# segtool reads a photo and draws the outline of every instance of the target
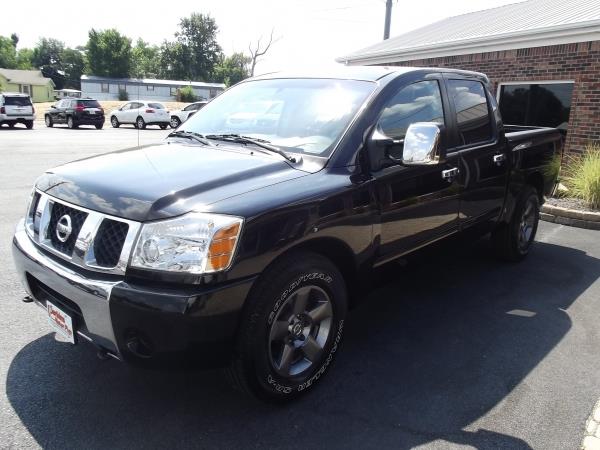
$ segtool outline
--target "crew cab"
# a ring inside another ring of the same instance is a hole
[[[323,377],[340,348],[348,308],[360,300],[374,268],[456,233],[489,232],[499,255],[510,262],[524,259],[533,247],[541,204],[555,182],[543,168],[561,148],[561,134],[553,129],[504,126],[486,75],[468,71],[428,68],[345,67],[322,74],[272,74],[245,80],[211,101],[161,143],[76,161],[47,171],[35,183],[25,218],[19,223],[12,243],[15,265],[31,300],[43,308],[57,332],[70,342],[91,341],[103,355],[134,363],[173,361],[171,357],[195,357],[226,366],[236,387],[269,401],[287,401],[314,387]],[[243,114],[261,117],[269,110],[268,121],[247,120],[231,131],[231,118]]]
[[[34,107],[28,94],[18,93],[0,93],[0,128],[3,124],[7,124],[11,129],[18,123],[24,124],[27,129],[33,129],[35,111]]]

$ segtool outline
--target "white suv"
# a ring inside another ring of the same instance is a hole
[[[10,128],[13,128],[17,123],[21,123],[25,125],[27,129],[32,129],[34,122],[34,115],[35,111],[29,95],[20,93],[0,93],[0,126],[7,123]]]
[[[120,108],[113,110],[110,114],[110,120],[111,124],[114,128],[118,128],[122,124],[131,124],[140,129],[144,129],[148,125],[158,125],[162,129],[166,129],[170,123],[170,114],[161,103],[150,101],[132,101],[125,104]]]
[[[176,128],[182,123],[189,119],[193,115],[207,104],[207,101],[201,101],[193,103],[186,106],[185,108],[171,112],[171,120],[170,124],[172,128]]]

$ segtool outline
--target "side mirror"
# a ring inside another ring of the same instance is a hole
[[[402,157],[402,163],[406,165],[432,165],[440,163],[440,150],[441,130],[439,124],[428,122],[418,122],[410,125],[405,136]]]

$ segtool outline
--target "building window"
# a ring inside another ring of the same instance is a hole
[[[452,97],[456,113],[456,117],[459,134],[461,141],[459,145],[467,145],[479,143],[491,140],[493,136],[490,113],[485,90],[481,82],[468,80],[449,80],[448,84],[450,97]]]
[[[107,83],[101,83],[101,92],[104,93],[108,93],[109,91],[109,84]]]
[[[30,85],[20,85],[20,92],[29,95],[31,95],[31,92],[32,90]]]
[[[173,96],[177,96],[178,92],[178,88],[174,87],[171,87],[170,90],[170,95]]]
[[[545,82],[500,84],[498,97],[500,110],[504,123],[513,125],[536,126],[555,127],[566,133],[569,120],[574,82]]]
[[[147,85],[147,87],[146,85],[147,91],[154,91],[154,85]]]
[[[119,84],[118,87],[118,91],[121,92],[121,91],[126,92],[126,85],[124,84]]]

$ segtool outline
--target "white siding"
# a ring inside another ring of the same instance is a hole
[[[171,86],[147,84],[149,85],[142,85],[127,83],[121,83],[109,82],[109,92],[105,93],[101,92],[101,82],[94,80],[81,80],[82,97],[91,97],[100,100],[118,100],[119,86],[125,84],[125,89],[129,96],[129,100],[140,99],[144,100],[167,101],[176,101],[176,96],[171,94]],[[200,99],[208,100],[222,91],[216,88],[200,87],[193,87],[195,95]],[[153,86],[154,90],[149,90],[147,86]],[[213,95],[211,97],[211,90]]]

